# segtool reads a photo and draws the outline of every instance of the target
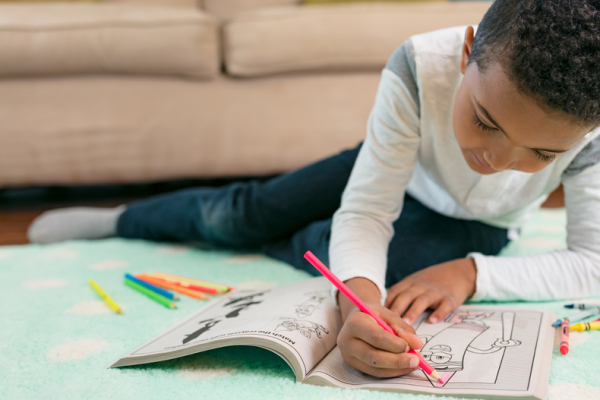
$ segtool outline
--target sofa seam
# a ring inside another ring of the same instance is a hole
[[[305,15],[294,15],[290,14],[277,16],[277,18],[273,15],[244,15],[233,19],[225,23],[225,27],[246,23],[254,23],[275,22],[279,20],[300,19],[312,19],[316,16],[326,17],[335,16],[333,17],[352,15],[361,16],[361,13],[357,12],[354,10],[345,10],[339,13],[324,14],[320,13],[313,13]],[[375,13],[389,15],[389,10],[369,10]],[[408,11],[402,13],[403,18],[407,14],[422,14],[422,11],[416,11],[412,12],[407,10]],[[441,14],[447,14],[440,10],[436,10]]]

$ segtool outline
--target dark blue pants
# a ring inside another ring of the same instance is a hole
[[[203,242],[238,249],[259,249],[267,255],[315,275],[320,275],[302,256],[309,249],[328,266],[328,251],[332,216],[340,205],[342,193],[346,185],[361,145],[295,171],[264,182],[253,181],[233,184],[217,188],[195,188],[175,192],[132,203],[118,219],[117,234],[121,237],[160,241]],[[406,194],[401,215],[393,225],[395,234],[389,246],[386,285],[390,286],[412,273],[432,265],[464,257],[471,251],[495,256],[508,242],[507,231],[476,221],[462,220],[441,215],[427,208]]]

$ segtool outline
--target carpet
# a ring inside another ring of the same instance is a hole
[[[184,297],[175,311],[154,302],[123,284],[123,274],[158,270],[176,274],[189,275],[242,288],[265,287],[285,284],[308,278],[308,274],[261,255],[116,239],[98,241],[75,241],[52,245],[0,246],[0,356],[0,399],[154,399],[189,398],[346,400],[351,399],[434,399],[427,395],[406,395],[319,387],[296,383],[292,371],[281,358],[265,350],[248,347],[225,348],[166,362],[120,369],[108,369],[107,366],[129,351],[162,332],[209,302]],[[570,354],[563,356],[554,348],[550,380],[549,400],[600,399],[600,388],[596,376],[600,370],[600,332],[572,332]],[[541,210],[524,229],[520,239],[510,244],[504,251],[504,255],[523,255],[565,247],[565,210]],[[124,315],[115,315],[87,284],[90,277],[99,283],[124,309]],[[564,302],[514,303],[515,306],[548,308],[560,315],[565,315]]]

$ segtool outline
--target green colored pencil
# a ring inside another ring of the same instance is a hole
[[[152,291],[128,279],[125,279],[125,284],[138,291],[142,293],[156,301],[164,305],[165,307],[173,309],[177,307],[171,300]]]

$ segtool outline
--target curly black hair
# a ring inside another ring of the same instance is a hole
[[[485,15],[477,30],[468,63],[475,62],[482,73],[493,63],[499,62],[506,74],[520,92],[533,98],[550,109],[564,112],[582,125],[600,125],[600,0],[496,0]]]

